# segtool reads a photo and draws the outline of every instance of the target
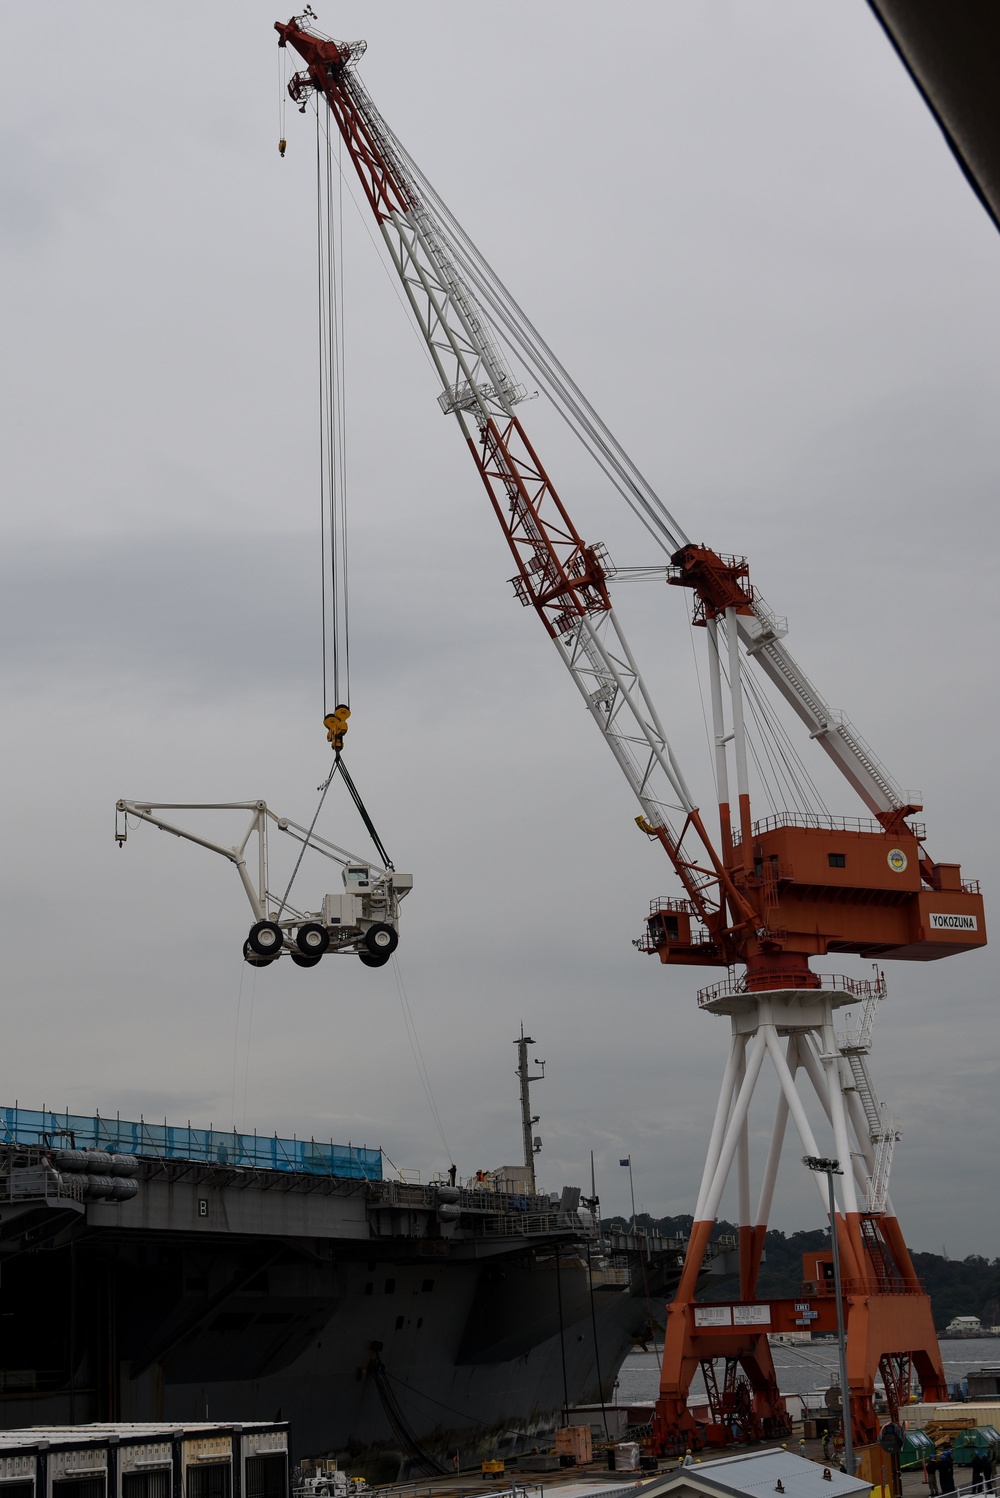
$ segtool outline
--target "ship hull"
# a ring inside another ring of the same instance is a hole
[[[268,1185],[219,1185],[204,1170],[194,1183],[148,1175],[135,1202],[36,1213],[31,1226],[0,1222],[2,1347],[0,1422],[5,1427],[104,1420],[289,1420],[296,1457],[339,1452],[416,1464],[474,1461],[482,1451],[513,1452],[559,1421],[564,1404],[610,1402],[621,1362],[663,1300],[677,1252],[647,1260],[640,1274],[637,1254],[618,1254],[616,1276],[594,1267],[600,1247],[570,1219],[515,1233],[454,1230],[439,1230],[434,1218],[369,1199],[385,1188],[352,1184],[338,1195],[296,1203]],[[324,1214],[340,1231],[317,1231]]]

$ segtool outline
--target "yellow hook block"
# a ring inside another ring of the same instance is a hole
[[[334,750],[339,752],[343,747],[343,740],[348,728],[348,720],[351,714],[350,708],[345,705],[338,705],[332,713],[326,715],[324,719],[324,725],[327,729],[327,738]]]

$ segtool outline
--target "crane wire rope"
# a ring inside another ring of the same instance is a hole
[[[434,378],[438,380],[437,368],[418,325],[412,308],[400,288],[399,277],[388,255],[384,241],[381,237],[376,238],[370,223],[370,210],[361,204],[354,192],[349,174],[342,172],[341,181],[354,208],[363,229],[372,246],[394,296],[403,312],[406,319],[417,336],[418,346]],[[315,106],[318,110],[318,95],[313,95]]]
[[[743,676],[741,681],[746,712],[745,717],[746,743],[756,768],[760,785],[772,814],[776,814],[791,801],[799,810],[810,811],[810,806],[797,793],[795,781],[784,766],[784,762],[762,720],[760,712],[760,697],[754,694],[752,678]],[[783,798],[780,791],[783,783],[788,796]]]
[[[347,531],[347,436],[345,376],[343,237],[341,137],[337,131],[336,171],[329,112],[316,108],[317,274],[320,452],[322,685],[323,713],[327,714],[332,689],[333,705],[350,705],[350,615]]]
[[[766,744],[761,743],[759,747],[756,738],[750,733],[746,733],[747,747],[756,768],[759,781],[770,811],[773,815],[777,811],[779,798],[777,787],[777,779],[773,759]],[[756,706],[745,697],[752,720],[756,723]],[[764,765],[766,761],[774,781],[769,780]]]
[[[488,310],[484,315],[505,347],[523,363],[553,406],[658,545],[670,555],[688,541],[685,533],[486,259],[390,127],[379,116],[380,122],[418,187],[438,217],[438,228],[459,269],[466,275]],[[756,680],[748,678],[743,692],[757,703],[755,718],[777,785],[784,783],[803,812],[826,806],[816,784]],[[757,766],[766,790],[766,782],[761,765]],[[773,753],[766,747],[769,735],[773,744]]]
[[[327,719],[331,687],[334,707],[350,709],[350,615],[348,549],[347,421],[345,388],[346,362],[343,232],[343,183],[342,139],[338,130],[336,159],[331,138],[329,111],[315,106],[316,148],[316,231],[320,526],[322,715]],[[338,741],[332,768],[318,789],[320,798],[273,920],[281,918],[329,790],[338,769],[388,871],[394,867],[342,759]],[[279,104],[280,152],[284,151],[284,103]]]
[[[442,198],[364,93],[366,103],[374,112],[417,187],[438,216],[437,228],[458,265],[494,316],[486,318],[506,346],[517,355],[542,388],[542,392],[573,431],[642,524],[667,554],[673,553],[689,540],[683,529],[616,438]],[[360,81],[352,75],[352,88]]]
[[[745,689],[745,698],[755,722],[761,743],[773,767],[776,777],[784,783],[791,799],[799,811],[807,814],[815,811],[817,796],[814,785],[797,755],[789,754],[778,732],[779,724],[769,713],[769,705],[759,689],[759,684],[749,677]]]
[[[250,1062],[257,972],[257,967],[255,963],[252,967],[252,976],[247,1031],[245,1063],[243,1085],[243,1112],[242,1131],[246,1132],[247,1122],[247,1105]]]
[[[828,811],[823,797],[794,744],[756,677],[748,673],[741,673],[741,683],[749,720],[746,725],[747,745],[756,768],[760,784],[772,812],[777,814],[791,804],[806,814]],[[724,658],[720,663],[723,680],[730,687],[729,671]],[[726,623],[720,619],[720,635],[725,642]],[[765,757],[770,775],[765,770],[761,754]],[[788,796],[781,795],[783,785]]]
[[[280,920],[288,901],[289,895],[307,849],[311,844],[313,833],[329,789],[340,763],[338,755],[327,777],[318,789],[320,793],[320,799],[305,837],[301,841],[300,849],[277,911],[271,919]]]
[[[425,1096],[436,1128],[449,1160],[453,1161],[455,1157],[449,1145],[438,1109],[412,1012],[401,973],[397,956],[394,951],[391,960],[402,1014],[409,1044]]]
[[[717,802],[719,798],[719,788],[712,732],[709,725],[702,684],[692,618],[689,613],[687,617],[690,643],[701,709],[701,713],[709,755],[709,760]]]
[[[824,798],[805,761],[800,754],[775,708],[762,689],[761,683],[755,677],[749,677],[750,690],[757,694],[762,710],[767,718],[776,739],[783,747],[785,753],[796,767],[796,773],[800,776],[812,799],[813,805],[811,809],[828,814],[829,810]]]
[[[277,114],[279,147],[279,154],[284,156],[285,132],[285,108],[287,97],[287,48],[278,48],[277,65]]]
[[[435,228],[456,266],[479,293],[483,305],[493,312],[483,320],[537,379],[541,389],[659,546],[670,555],[689,540],[684,531],[569,374],[378,110],[354,66],[347,69],[351,98],[395,156],[411,198],[417,206],[429,206],[436,216]]]
[[[239,1038],[243,988],[248,965],[245,960],[240,960],[240,978],[237,1001],[234,1034],[231,1098],[231,1114],[233,1131],[236,1131],[236,1099]]]

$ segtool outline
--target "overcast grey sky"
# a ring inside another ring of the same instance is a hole
[[[6,8],[9,65],[0,102],[4,674],[3,935],[6,960],[1,1099],[382,1144],[395,1164],[428,1173],[455,1158],[463,1174],[519,1158],[513,1040],[523,1019],[549,1066],[537,1093],[545,1187],[586,1181],[592,1149],[606,1210],[628,1210],[621,1154],[633,1153],[637,1198],[652,1213],[692,1211],[726,1049],[726,1023],[696,1012],[697,974],[669,973],[631,949],[652,895],[676,892],[665,860],[635,831],[630,796],[535,619],[510,598],[508,553],[454,424],[440,415],[428,366],[354,209],[345,222],[354,668],[349,763],[398,867],[413,870],[398,959],[448,1143],[439,1139],[406,1036],[394,973],[334,958],[305,973],[284,962],[253,979],[240,959],[248,914],[233,870],[145,827],[114,849],[113,800],[259,797],[302,821],[328,764],[319,684],[313,123],[289,110],[287,159],[277,157],[276,10],[262,2]],[[383,112],[687,530],[720,550],[749,553],[756,584],[791,624],[790,646],[831,701],[845,708],[903,785],[922,789],[933,854],[999,887],[994,805],[1000,242],[862,0],[671,0],[651,5],[426,3],[319,6],[323,29],[370,43],[361,72]],[[873,1061],[877,1087],[902,1122],[892,1193],[914,1248],[1000,1254],[991,1150],[997,1119],[996,959],[991,950],[944,963],[893,965]],[[650,583],[618,590],[619,609],[698,795],[711,804],[711,781],[683,598]],[[536,401],[523,414],[582,530],[624,564],[655,561],[643,532],[585,468]],[[790,1140],[773,1222],[788,1229],[818,1223],[818,1205]],[[363,833],[338,799],[326,833],[363,847]],[[755,1151],[766,1145],[769,1117],[755,1116]],[[833,804],[861,812],[845,785]]]

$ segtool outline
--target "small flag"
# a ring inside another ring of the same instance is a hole
[[[621,1158],[619,1162],[621,1167],[630,1167],[631,1162],[629,1157]]]

